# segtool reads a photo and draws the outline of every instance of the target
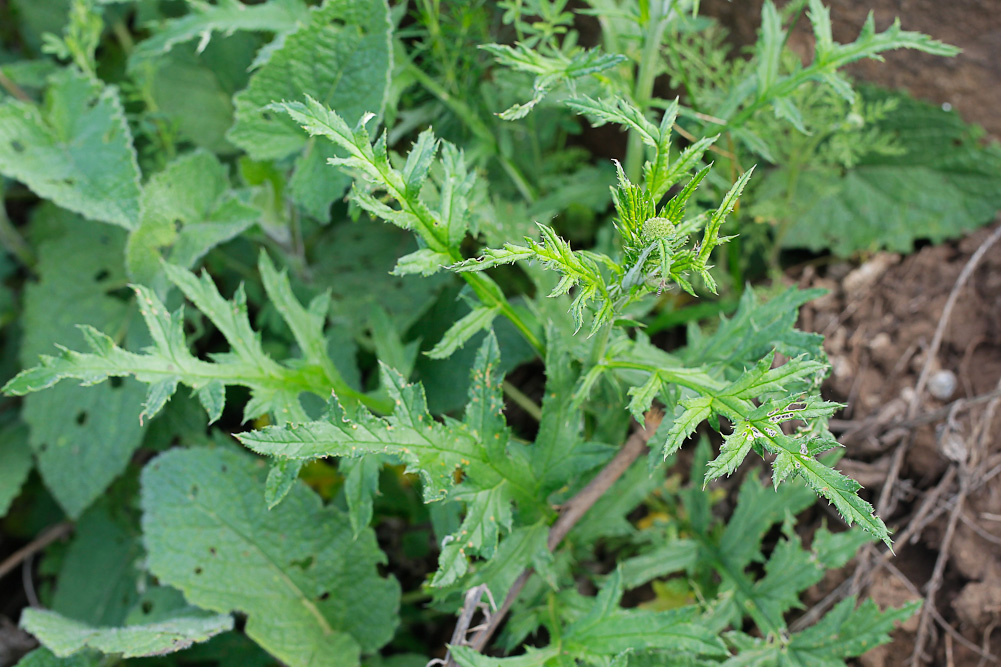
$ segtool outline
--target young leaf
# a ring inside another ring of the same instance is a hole
[[[262,212],[240,200],[230,187],[227,170],[214,155],[202,150],[175,159],[161,172],[155,174],[145,186],[142,196],[142,217],[137,228],[131,231],[126,249],[126,264],[131,280],[149,286],[163,297],[169,284],[162,266],[162,249],[167,248],[167,258],[170,263],[189,269],[212,248],[239,235],[260,218]]]
[[[714,656],[727,655],[722,643],[709,629],[697,623],[697,608],[691,607],[662,612],[620,608],[619,604],[623,590],[621,570],[616,569],[608,578],[586,615],[566,628],[562,636],[563,649],[579,657],[594,659],[600,656],[614,656],[624,651],[650,649],[668,649],[674,652]]]
[[[284,503],[269,511],[262,500],[265,471],[246,455],[227,450],[198,448],[164,453],[144,469],[142,479],[143,527],[151,572],[161,581],[183,590],[186,599],[200,607],[222,613],[237,611],[247,615],[246,634],[280,660],[295,667],[322,663],[332,665],[357,665],[360,652],[376,651],[392,637],[400,592],[397,582],[379,577],[376,566],[385,558],[376,545],[373,531],[366,529],[354,539],[348,518],[332,506],[324,507],[319,497],[300,483],[295,484]]]
[[[264,110],[265,106],[282,99],[299,99],[307,94],[336,109],[351,124],[369,113],[380,114],[387,94],[391,61],[389,12],[386,0],[329,0],[311,12],[306,26],[284,38],[284,42],[253,75],[247,89],[234,97],[236,122],[227,137],[256,160],[281,159],[301,151],[291,181],[291,197],[314,217],[326,221],[330,204],[342,195],[351,179],[327,168],[326,160],[336,155],[329,143],[305,138],[300,130],[285,116]]]

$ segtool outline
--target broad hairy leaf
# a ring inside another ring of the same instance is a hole
[[[17,423],[5,425],[0,431],[0,517],[5,516],[13,501],[19,493],[33,466],[28,430],[24,424]]]
[[[145,574],[139,567],[143,554],[138,527],[126,517],[123,509],[114,507],[114,501],[120,499],[120,494],[114,493],[93,505],[77,522],[71,543],[63,558],[50,608],[63,617],[95,627],[116,627],[122,625],[131,606],[135,603],[139,589],[145,582]]]
[[[85,648],[92,648],[107,654],[116,654],[126,658],[161,655],[185,649],[195,643],[205,641],[214,636],[233,629],[233,617],[229,615],[212,615],[204,613],[142,625],[115,627],[97,627],[67,618],[53,611],[29,608],[22,612],[21,624],[57,656],[69,656]]]
[[[242,148],[254,159],[281,159],[299,153],[291,182],[291,197],[313,216],[326,221],[330,204],[342,195],[351,180],[325,164],[335,153],[329,142],[307,139],[287,116],[263,109],[273,102],[310,96],[337,110],[351,124],[367,113],[381,114],[388,86],[391,63],[389,12],[385,0],[328,0],[320,7],[312,10],[304,27],[286,37],[283,44],[254,73],[246,90],[235,96],[236,121],[228,136],[233,143]]]
[[[131,229],[137,227],[140,216],[140,176],[130,130],[116,88],[103,86],[72,67],[51,76],[44,107],[10,99],[0,105],[0,174],[23,182],[40,196],[88,218]]]
[[[112,293],[126,281],[120,260],[125,240],[123,230],[89,221],[49,205],[39,208],[33,219],[34,231],[39,234],[38,255],[39,282],[28,284],[24,291],[23,338],[20,356],[24,368],[37,364],[40,356],[55,351],[58,344],[81,345],[86,339],[76,325],[97,327],[123,335],[128,318],[129,305]],[[71,517],[78,517],[126,467],[134,450],[140,445],[145,430],[139,419],[143,401],[143,388],[132,379],[90,388],[63,385],[25,399],[22,417],[30,428],[30,442],[41,476],[58,502]]]
[[[783,247],[828,250],[845,257],[861,251],[885,250],[911,253],[917,240],[926,239],[938,243],[990,223],[1001,206],[1001,191],[995,186],[1001,166],[1001,150],[996,145],[984,146],[980,140],[981,131],[965,124],[956,112],[942,109],[902,94],[861,87],[861,95],[867,102],[898,101],[894,112],[876,123],[877,130],[895,138],[898,155],[870,153],[862,156],[855,167],[846,171],[835,167],[807,167],[798,173],[792,193],[785,193],[790,175],[781,167],[766,176],[755,196],[763,200],[776,196],[790,200],[789,230],[781,239]]]
[[[247,615],[246,633],[269,652],[290,666],[323,665],[358,665],[360,652],[375,651],[392,638],[399,599],[399,584],[379,576],[376,567],[385,560],[368,528],[355,537],[346,515],[331,506],[324,507],[319,497],[300,483],[295,483],[284,503],[269,511],[262,498],[265,470],[246,454],[224,449],[173,450],[160,456],[144,469],[142,479],[143,527],[151,572],[160,580],[183,591],[186,599],[200,607],[222,613],[237,611]]]

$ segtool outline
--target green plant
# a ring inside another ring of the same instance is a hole
[[[825,452],[838,447],[826,424],[838,406],[818,394],[827,366],[819,336],[795,330],[797,307],[818,294],[790,289],[763,301],[746,288],[728,319],[688,328],[686,345],[666,352],[644,331],[661,299],[717,293],[717,262],[738,204],[756,178],[721,136],[759,150],[785,130],[754,121],[765,108],[802,131],[818,79],[847,99],[854,93],[836,70],[848,61],[904,46],[945,53],[948,48],[897,27],[834,45],[821,3],[809,3],[819,45],[813,65],[783,69],[784,34],[775,6],[766,2],[761,42],[749,65],[725,64],[699,35],[691,3],[591,2],[605,48],[582,49],[566,1],[467,4],[448,14],[434,2],[421,2],[409,36],[401,12],[381,0],[195,4],[176,17],[155,3],[135,8],[75,1],[45,48],[68,63],[24,62],[0,66],[0,164],[7,204],[22,226],[0,217],[5,247],[37,280],[24,286],[20,358],[4,365],[7,396],[25,396],[19,417],[4,404],[0,499],[5,511],[22,487],[43,518],[63,513],[76,523],[74,541],[45,557],[56,588],[20,622],[45,645],[21,664],[101,664],[121,658],[158,656],[157,665],[196,661],[304,665],[418,665],[445,646],[420,642],[418,627],[464,611],[449,657],[464,665],[661,664],[671,655],[689,664],[836,663],[886,639],[893,622],[911,613],[846,600],[812,628],[791,634],[786,616],[804,590],[871,538],[890,544],[889,531]],[[682,32],[728,76],[733,92],[707,107],[719,81],[699,83],[681,66],[689,101],[656,99],[654,81],[680,57],[669,35]],[[628,131],[622,165],[582,165],[589,154],[565,145],[579,118]],[[751,465],[728,524],[713,514],[710,484],[734,473],[752,451],[771,465],[772,490],[761,486]],[[804,549],[792,519],[819,495],[855,529],[833,535],[824,529]],[[687,486],[664,483],[664,466],[693,435],[721,433],[719,454],[701,445]],[[562,212],[584,192],[587,232],[529,220]],[[498,82],[489,106],[454,94],[488,71]],[[519,41],[456,49],[443,34],[493,38],[500,24]],[[491,597],[503,607],[472,637],[465,632],[477,603]],[[623,592],[649,584],[657,599],[642,609],[622,604]],[[520,656],[492,659],[481,652],[510,609],[499,647]],[[126,24],[130,11],[153,27],[136,43]],[[669,517],[640,530],[631,516],[639,509]],[[526,369],[545,375],[544,387],[510,379]],[[445,108],[444,139],[422,125]],[[8,524],[30,534],[35,524],[14,510]],[[779,523],[783,538],[765,549],[764,535]],[[598,584],[597,596],[578,593],[578,580]],[[725,160],[723,174],[706,162],[710,153]],[[24,11],[24,39],[37,27]],[[590,575],[582,563],[602,564],[602,575]],[[42,483],[25,479],[34,464]],[[525,135],[532,151],[514,149]]]

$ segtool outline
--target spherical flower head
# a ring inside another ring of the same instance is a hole
[[[674,233],[675,226],[669,219],[661,217],[653,217],[644,222],[642,230],[642,238],[645,244],[651,243],[658,239],[667,237]]]

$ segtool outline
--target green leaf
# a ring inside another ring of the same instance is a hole
[[[873,507],[858,496],[857,491],[862,487],[856,481],[843,475],[837,471],[824,465],[811,457],[795,453],[790,455],[796,459],[794,466],[797,474],[819,495],[830,501],[850,526],[857,522],[860,526],[892,548],[889,532],[883,521],[875,515]]]
[[[5,516],[13,501],[18,495],[33,466],[32,456],[28,438],[28,429],[24,424],[16,423],[7,425],[0,430],[0,517]]]
[[[140,176],[130,130],[116,89],[102,86],[74,69],[68,68],[52,76],[43,109],[19,100],[9,100],[0,105],[0,174],[23,182],[41,197],[91,219],[111,223],[129,229],[137,227],[140,216]]]
[[[16,667],[98,667],[103,664],[103,660],[97,653],[88,651],[79,653],[65,658],[56,657],[49,649],[42,647],[32,651],[16,663]]]
[[[759,303],[752,289],[744,290],[737,312],[731,318],[722,318],[712,337],[703,337],[694,325],[689,330],[689,345],[684,354],[685,360],[692,364],[724,364],[728,367],[727,376],[734,379],[743,373],[746,367],[757,362],[773,349],[790,358],[806,353],[810,358],[823,359],[822,337],[817,334],[805,333],[795,329],[799,307],[804,303],[823,294],[821,290],[799,290],[791,288],[763,303]]]
[[[170,263],[189,269],[212,248],[239,235],[261,217],[258,210],[240,201],[230,189],[227,170],[211,153],[199,151],[181,157],[169,163],[163,171],[154,175],[146,185],[142,194],[143,214],[140,224],[130,235],[126,250],[126,263],[131,280],[147,285],[163,296],[169,283],[162,267],[162,249],[167,248],[166,258]]]
[[[137,54],[143,52],[148,41],[140,42],[132,54],[130,63],[137,77],[148,77],[149,94],[156,110],[155,118],[176,133],[176,140],[187,141],[221,156],[237,153],[237,148],[224,137],[233,123],[233,95],[246,87],[250,74],[249,70],[259,45],[256,35],[239,33],[211,41],[203,51],[196,52],[187,48],[179,48],[158,56],[135,67]],[[261,6],[242,5],[251,13]]]
[[[130,56],[130,67],[135,67],[146,60],[167,53],[176,45],[198,38],[197,52],[202,52],[208,45],[213,32],[231,34],[236,31],[273,32],[280,35],[297,29],[308,17],[307,5],[301,0],[273,0],[257,5],[246,5],[236,0],[220,0],[216,5],[197,3],[189,4],[190,13],[178,18],[169,19],[149,38],[139,43]]]
[[[25,368],[38,363],[39,355],[53,351],[55,344],[81,345],[87,339],[77,327],[79,323],[124,333],[130,306],[112,293],[126,281],[120,260],[125,238],[122,230],[82,219],[75,215],[46,205],[38,210],[32,223],[37,234],[48,232],[52,235],[38,245],[39,282],[27,284],[24,294],[24,335],[20,357]],[[144,429],[139,420],[143,399],[143,388],[131,379],[117,384],[90,388],[62,386],[25,399],[22,417],[30,428],[30,441],[43,481],[70,517],[78,517],[126,467],[132,454],[142,441]]]
[[[143,556],[138,528],[125,519],[121,510],[116,510],[111,502],[99,502],[82,515],[76,526],[73,539],[64,557],[50,607],[61,616],[97,627],[114,627],[122,624],[129,609],[137,599],[137,590],[144,581],[144,574],[138,566]]]
[[[22,612],[21,623],[24,628],[33,634],[57,656],[68,656],[88,647],[109,654],[117,654],[125,658],[161,655],[185,649],[194,643],[201,642],[233,628],[233,617],[228,615],[181,617],[152,624],[123,627],[96,627],[66,618],[53,611],[29,608]]]
[[[334,109],[350,123],[355,123],[366,113],[380,114],[387,94],[391,61],[389,12],[385,0],[330,0],[310,12],[308,24],[287,36],[284,42],[253,75],[247,89],[234,98],[236,121],[228,136],[233,143],[242,148],[255,160],[280,159],[299,153],[291,183],[291,197],[315,217],[327,221],[330,203],[342,196],[351,179],[327,167],[327,159],[336,156],[329,143],[307,138],[287,116],[263,109],[272,102],[309,96]]]
[[[392,637],[399,598],[399,585],[378,576],[377,565],[385,561],[370,529],[353,538],[348,518],[333,506],[324,507],[319,497],[300,483],[295,485],[284,502],[269,512],[262,499],[264,470],[246,455],[224,450],[192,449],[171,451],[157,458],[143,470],[142,487],[143,525],[151,572],[162,582],[179,588],[191,603],[219,613],[238,611],[247,615],[246,634],[279,659],[293,667],[309,665],[357,665],[360,651],[376,651]]]
[[[574,79],[596,74],[613,67],[626,60],[626,56],[618,54],[606,54],[597,49],[577,49],[572,55],[558,52],[547,55],[522,43],[517,43],[513,46],[498,44],[484,44],[479,47],[494,56],[498,63],[514,70],[535,74],[532,99],[522,104],[516,104],[498,115],[504,120],[513,121],[524,117],[560,82],[572,83]]]
[[[457,645],[450,645],[449,648],[457,663],[462,667],[541,667],[549,663],[551,659],[559,655],[561,649],[557,646],[550,646],[542,649],[528,647],[523,655],[505,658],[496,658],[487,656],[467,646]]]
[[[475,306],[472,311],[454,323],[445,334],[435,347],[426,353],[431,359],[441,359],[449,357],[452,353],[463,346],[471,337],[490,326],[500,311],[500,307],[491,307]]]
[[[684,443],[695,431],[701,423],[707,419],[712,412],[712,397],[700,397],[685,399],[680,403],[682,410],[681,415],[675,419],[673,424],[667,435],[667,439],[664,445],[663,454],[665,458],[679,449]]]
[[[90,327],[80,328],[92,353],[79,353],[65,348],[58,357],[42,356],[40,365],[21,372],[4,387],[4,391],[13,394],[31,393],[49,387],[65,378],[77,378],[90,385],[111,377],[133,375],[150,386],[142,418],[154,416],[181,382],[193,388],[211,417],[217,417],[221,410],[223,398],[222,385],[242,385],[251,389],[251,399],[244,408],[247,420],[270,412],[279,424],[290,420],[303,421],[307,418],[298,397],[301,392],[310,392],[326,397],[333,387],[351,406],[357,401],[385,407],[382,403],[359,393],[345,383],[325,353],[325,344],[319,331],[323,323],[324,299],[316,300],[307,310],[297,305],[288,283],[262,260],[268,294],[292,329],[307,358],[280,365],[266,354],[248,319],[245,295],[241,284],[231,301],[224,300],[207,273],[200,277],[172,264],[163,264],[168,278],[209,318],[231,345],[232,352],[213,355],[214,364],[195,358],[186,347],[182,312],[169,313],[159,298],[145,286],[135,287],[142,314],[154,344],[142,354],[132,353],[117,346],[109,337]]]
[[[373,515],[373,500],[378,491],[379,473],[382,466],[381,456],[371,454],[362,457],[342,459],[339,464],[339,472],[345,476],[344,487],[344,492],[348,510],[348,516],[352,527],[353,537],[357,537],[364,530],[368,528]]]
[[[562,639],[565,649],[582,656],[614,656],[623,651],[662,648],[677,652],[721,656],[727,653],[722,643],[711,630],[698,623],[698,609],[691,607],[665,612],[656,612],[633,609],[622,609],[619,605],[622,593],[622,572],[617,568],[607,579],[588,613],[565,629]]]
[[[789,656],[802,664],[816,664],[824,667],[842,665],[845,658],[860,656],[870,649],[890,641],[889,632],[893,630],[894,625],[910,618],[921,605],[916,602],[905,605],[900,608],[881,611],[871,599],[864,600],[856,609],[854,597],[848,597],[840,602],[815,625],[793,636],[788,645]]]
[[[335,399],[329,419],[245,432],[237,436],[244,445],[259,453],[277,457],[308,460],[329,456],[359,456],[368,453],[388,453],[396,455],[407,464],[407,472],[421,473],[426,501],[444,497],[454,484],[454,472],[474,460],[482,460],[483,454],[478,444],[467,430],[458,425],[438,423],[428,414],[423,388],[419,385],[407,385],[402,377],[392,369],[382,366],[382,381],[397,409],[389,418],[378,418],[362,409],[353,421],[346,418]]]
[[[510,529],[512,521],[511,492],[506,481],[502,481],[493,487],[481,490],[465,491],[461,488],[451,495],[451,499],[463,501],[467,507],[465,516],[458,532],[447,537],[439,558],[439,567],[431,582],[431,586],[437,587],[447,586],[466,573],[469,567],[468,558],[477,554],[487,559],[493,556],[497,547],[499,533],[502,527]]]
[[[1001,169],[1001,149],[996,145],[983,146],[978,129],[967,126],[957,114],[900,94],[864,87],[859,90],[865,102],[874,103],[897,100],[897,109],[873,127],[879,134],[893,136],[899,155],[871,153],[862,156],[857,166],[847,171],[828,167],[799,170],[794,191],[786,193],[787,173],[783,168],[769,174],[756,194],[757,198],[774,196],[791,197],[788,233],[781,239],[783,247],[830,251],[845,258],[861,251],[913,252],[915,242],[924,238],[938,244],[990,223],[1001,206],[1001,191],[996,187],[997,175]]]

